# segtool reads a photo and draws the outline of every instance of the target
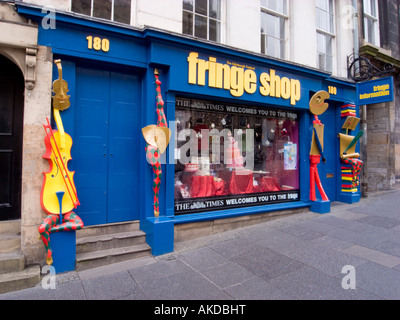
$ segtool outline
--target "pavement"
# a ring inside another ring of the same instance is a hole
[[[390,191],[371,193],[357,204],[350,205],[337,202],[331,203],[331,212],[327,214],[305,212],[252,226],[229,231],[199,239],[176,243],[174,252],[156,257],[146,257],[79,272],[75,271],[56,275],[55,289],[45,289],[46,285],[39,284],[32,288],[0,295],[1,300],[208,300],[400,300],[400,188]]]

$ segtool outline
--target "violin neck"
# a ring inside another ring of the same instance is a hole
[[[53,113],[54,113],[54,117],[56,122],[57,128],[60,134],[60,149],[64,149],[66,145],[65,138],[65,133],[62,121],[59,110],[54,108]]]

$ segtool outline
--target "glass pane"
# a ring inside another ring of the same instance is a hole
[[[130,24],[131,4],[131,0],[114,0],[114,21],[120,22],[123,23]]]
[[[196,15],[195,18],[195,36],[200,38],[207,39],[207,18],[200,16]]]
[[[111,20],[111,4],[112,6],[111,0],[93,0],[93,16],[96,17]]]
[[[375,30],[374,26],[375,22],[373,20],[369,19],[366,18],[367,33],[366,38],[369,43],[375,44]]]
[[[317,33],[317,51],[321,53],[326,53],[326,48],[325,37],[321,33]]]
[[[317,0],[316,2],[316,6],[321,9],[325,11],[329,11],[329,9],[328,0]]]
[[[182,29],[183,34],[193,35],[193,14],[188,12],[183,11],[183,31]]]
[[[265,53],[266,43],[266,36],[263,34],[261,34],[261,53],[265,54],[266,52]]]
[[[91,13],[91,0],[72,0],[71,9],[71,11],[79,13],[86,15],[90,15]]]
[[[209,17],[214,18],[220,20],[220,14],[221,16],[220,10],[221,12],[221,7],[220,0],[209,0]]]
[[[174,194],[176,213],[187,213],[211,210],[215,208],[200,205],[204,198],[215,199],[218,206],[224,206],[224,199],[231,199],[238,195],[245,200],[247,194],[250,198],[270,192],[294,190],[299,190],[299,126],[297,118],[289,118],[274,116],[266,109],[252,106],[243,106],[249,113],[232,111],[232,105],[227,105],[221,102],[204,101],[176,98],[176,117],[179,121],[177,128],[177,161],[175,167],[175,187]],[[219,111],[202,111],[198,109],[206,105],[218,105]],[[251,205],[251,201],[243,201],[244,206]]]
[[[377,13],[376,4],[375,0],[370,0],[371,4],[370,14],[375,17],[377,17]]]
[[[193,0],[183,0],[183,9],[186,10],[193,11]]]
[[[328,55],[332,55],[332,37],[327,35],[325,37],[326,46],[326,50],[325,51]]]
[[[278,12],[283,14],[287,14],[287,0],[261,0],[261,6]]]
[[[324,70],[331,72],[332,72],[333,68],[333,57],[329,55],[327,55],[326,58],[326,69]]]
[[[195,3],[195,12],[204,15],[208,15],[207,4],[208,0],[196,0]]]
[[[267,27],[266,31],[267,35],[268,35],[279,38],[280,36],[279,32],[280,34],[279,18],[272,15],[267,14],[267,21],[266,19]]]
[[[325,55],[321,53],[319,53],[318,56],[318,68],[322,69],[320,70],[325,70],[326,67],[325,62]]]
[[[209,40],[220,42],[220,22],[216,21],[217,20],[210,19],[209,22]]]

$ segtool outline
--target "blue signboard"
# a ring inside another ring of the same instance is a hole
[[[364,105],[380,103],[392,101],[394,100],[394,94],[393,77],[387,77],[379,79],[363,82],[357,84],[357,105]]]

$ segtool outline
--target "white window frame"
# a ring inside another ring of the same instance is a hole
[[[363,0],[363,12],[364,34],[364,38],[367,42],[377,46],[380,46],[380,42],[379,21],[379,9],[377,0]],[[367,22],[368,20],[373,22],[373,38],[371,42],[370,40],[370,35],[368,32],[368,24]],[[376,12],[376,16],[373,16],[371,10],[371,4],[374,3],[375,8]]]
[[[286,13],[282,13],[269,8],[264,6],[260,4],[261,11],[260,22],[263,14],[268,14],[284,20],[285,27],[284,28],[284,34],[283,38],[279,38],[279,39],[285,46],[283,52],[284,57],[280,56],[279,57],[273,56],[273,57],[281,59],[287,59],[289,50],[288,40],[289,28],[289,13],[290,9],[288,0],[280,0],[286,3]],[[267,41],[267,38],[273,36],[270,36],[265,33],[261,33],[261,29],[260,31],[261,39],[260,39],[262,44],[262,37],[264,37],[264,42],[266,45]],[[262,48],[264,47],[261,46],[261,53],[268,55],[267,54],[267,47]],[[278,39],[278,38],[274,37],[272,38],[277,39]],[[280,48],[281,50],[280,51],[282,52],[282,48]]]
[[[226,0],[219,0],[220,2],[220,19],[211,18],[209,12],[210,8],[208,4],[207,8],[208,10],[207,15],[200,14],[195,12],[195,1],[197,0],[193,0],[193,11],[190,11],[183,8],[183,0],[182,1],[182,13],[185,12],[189,12],[193,14],[192,29],[193,31],[191,35],[185,33],[185,36],[186,35],[218,43],[225,43],[225,34],[226,18],[225,20],[226,12]],[[195,36],[195,17],[196,15],[207,18],[207,39],[198,37]],[[220,24],[220,37],[219,41],[209,40],[210,37],[209,32],[209,19],[215,20],[219,22]],[[182,21],[182,30],[183,28],[183,19]],[[183,34],[183,29],[182,32]]]
[[[316,11],[316,17],[315,15],[316,23],[316,30],[317,34],[320,34],[325,36],[326,37],[330,37],[332,42],[331,45],[331,55],[324,53],[320,52],[325,55],[325,66],[326,64],[326,56],[330,56],[331,58],[331,67],[332,69],[330,70],[326,68],[322,69],[319,63],[319,57],[320,51],[318,51],[318,36],[316,37],[317,45],[317,67],[325,71],[331,72],[333,73],[335,69],[335,58],[336,54],[335,50],[336,46],[335,45],[336,37],[335,32],[336,34],[335,15],[335,4],[333,0],[329,0],[332,12],[327,12],[330,16],[331,20],[331,29],[333,30],[327,30],[321,29],[318,25],[318,18],[317,14],[318,10],[322,10],[326,12],[328,11],[318,7],[317,4],[315,5]]]
[[[137,20],[135,18],[136,6],[136,0],[131,0],[131,4],[130,21],[129,25],[133,25],[133,22]],[[103,19],[109,21],[113,21],[114,23],[114,0],[111,0],[111,17],[110,19],[100,18],[97,19]],[[93,14],[93,10],[94,8],[93,3],[94,5],[94,0],[90,0],[90,17],[94,17]],[[70,4],[71,12],[72,10],[72,1],[74,0],[71,0]],[[83,14],[81,13],[75,12],[75,13],[79,14]],[[117,21],[115,21],[118,23],[121,23]]]

